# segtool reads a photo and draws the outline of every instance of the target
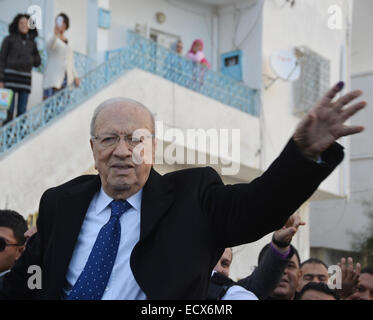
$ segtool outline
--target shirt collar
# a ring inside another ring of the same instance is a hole
[[[6,274],[11,271],[10,269],[5,271],[1,273],[0,272],[0,277],[4,276]]]
[[[95,212],[96,210],[96,215],[99,215],[113,200],[111,197],[106,194],[102,187],[101,187],[100,191],[97,196],[96,201]],[[140,189],[137,193],[126,199],[127,201],[135,210],[140,211],[141,209],[142,189]]]

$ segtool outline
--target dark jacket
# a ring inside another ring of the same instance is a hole
[[[31,75],[32,67],[38,67],[41,63],[41,59],[37,47],[34,36],[28,34],[22,35],[17,32],[9,35],[3,40],[0,53],[0,82],[5,82],[5,87],[17,91],[23,90],[29,92],[31,91]]]
[[[294,252],[291,246],[291,251],[286,259],[282,257],[278,254],[274,252],[272,248],[268,248],[264,254],[262,259],[259,264],[249,276],[238,281],[237,284],[252,292],[261,300],[267,299],[269,295],[277,286],[283,275],[285,269],[290,260],[294,253]]]
[[[282,227],[293,212],[312,195],[319,185],[343,159],[343,150],[337,143],[330,147],[322,156],[323,163],[319,164],[303,157],[294,140],[290,140],[282,153],[262,176],[248,183],[225,186],[216,171],[209,167],[180,170],[162,176],[152,169],[148,179],[143,188],[141,210],[140,239],[131,253],[130,266],[135,279],[148,299],[206,299],[212,270],[221,256],[225,248],[255,241],[267,234]],[[39,216],[37,223],[39,243],[34,241],[35,245],[27,247],[10,272],[4,277],[4,291],[0,293],[0,297],[18,299],[61,299],[67,271],[88,208],[93,197],[100,189],[101,185],[99,176],[86,176],[79,177],[55,188],[47,190],[40,201]],[[30,265],[40,265],[42,272],[42,290],[28,290],[27,285],[27,270]]]
[[[238,284],[228,277],[220,273],[216,272],[215,272],[211,278],[210,281],[208,291],[207,300],[221,300],[224,296],[230,287],[234,286]]]
[[[261,261],[257,268],[248,276],[236,282],[220,274],[216,273],[211,277],[208,294],[208,300],[221,300],[229,288],[234,285],[238,285],[255,294],[259,300],[263,300],[267,299],[269,295],[277,286],[283,275],[284,271],[294,252],[291,246],[289,254],[287,258],[282,257],[272,249],[270,248],[265,252]]]

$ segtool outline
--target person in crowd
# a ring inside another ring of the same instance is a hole
[[[298,230],[299,226],[305,225],[305,222],[301,221],[300,215],[290,216],[284,227],[274,232],[271,243],[267,244],[261,251],[258,258],[258,267],[254,269],[253,273],[247,277],[238,281],[238,284],[257,295],[260,300],[266,300],[278,285],[282,279],[286,280],[286,285],[282,283],[280,287],[277,291],[281,292],[282,287],[287,286],[291,291],[294,277],[290,277],[289,275],[284,275],[285,271],[288,273],[293,270],[291,266],[296,263],[299,263],[300,259],[297,251],[291,244],[292,239]]]
[[[198,39],[196,39],[193,43],[190,49],[187,54],[187,58],[191,60],[208,68],[210,68],[211,67],[209,62],[208,61],[205,57],[203,50],[204,44],[202,40]]]
[[[358,290],[346,299],[350,300],[373,300],[373,267],[366,267],[361,270],[359,277],[359,283],[357,289]]]
[[[231,248],[227,248],[214,269],[215,273],[213,275],[210,282],[208,297],[209,300],[220,300],[249,299],[247,292],[255,294],[260,299],[266,299],[267,297],[277,285],[282,275],[286,265],[288,256],[292,255],[294,251],[290,247],[291,240],[297,231],[299,226],[304,224],[298,215],[290,217],[284,227],[276,231],[273,236],[274,240],[270,244],[271,250],[267,250],[264,257],[252,274],[236,283],[228,277],[233,255]],[[277,245],[281,243],[285,243],[283,247]],[[238,284],[241,288],[235,288]],[[246,289],[243,293],[242,287]]]
[[[231,248],[226,248],[223,254],[214,268],[210,282],[209,287],[208,293],[207,300],[258,300],[258,298],[251,292],[238,285],[231,279],[229,277],[230,266],[232,262],[233,258],[233,252]]]
[[[301,273],[299,267],[301,262],[300,257],[298,252],[294,246],[290,245],[291,250],[292,254],[287,257],[283,257],[282,261],[277,262],[280,267],[280,262],[285,265],[283,268],[283,273],[278,277],[279,272],[276,271],[277,282],[274,280],[275,288],[269,294],[266,298],[268,300],[293,300],[297,298],[296,290]],[[267,251],[271,250],[270,244],[267,244],[262,250],[259,255],[258,264],[260,265],[261,261],[265,256]]]
[[[300,266],[301,273],[302,273],[298,286],[298,292],[300,292],[305,285],[310,282],[322,282],[326,284],[328,283],[329,276],[328,269],[327,265],[322,261],[316,258],[310,258],[302,263]]]
[[[27,230],[27,224],[25,220],[22,215],[15,211],[11,210],[0,210],[0,288],[2,288],[3,279],[4,275],[8,273],[20,257],[24,249],[26,238],[25,240],[24,234]]]
[[[176,53],[180,55],[180,56],[183,55],[183,44],[182,40],[179,39],[176,43]]]
[[[340,300],[339,296],[334,290],[330,289],[326,283],[322,281],[318,281],[320,282],[309,282],[303,286],[298,296],[298,300]]]
[[[333,100],[343,87],[343,83],[338,83],[330,89],[300,123],[281,154],[261,176],[251,182],[225,186],[218,173],[210,167],[180,170],[160,176],[153,167],[155,156],[155,122],[152,113],[141,103],[125,98],[108,99],[96,108],[91,121],[90,144],[98,175],[84,175],[46,191],[40,201],[36,235],[31,237],[32,241],[10,272],[5,276],[0,297],[6,299],[66,299],[71,300],[94,299],[206,299],[212,270],[226,248],[252,242],[282,227],[297,208],[312,195],[319,185],[343,159],[343,148],[335,142],[339,137],[364,131],[362,126],[348,126],[343,123],[367,104],[363,101],[344,107],[363,93],[358,89]],[[31,291],[27,286],[27,270],[30,265],[38,265],[43,271],[43,285],[41,289]],[[299,261],[289,260],[299,268]],[[283,279],[289,283],[288,271]]]
[[[43,98],[44,100],[50,97],[60,90],[73,83],[78,87],[80,84],[80,80],[76,72],[74,65],[74,54],[69,42],[65,35],[65,31],[69,29],[70,23],[68,16],[61,12],[56,18],[55,23],[54,34],[47,42],[47,59],[43,81]]]
[[[354,267],[354,260],[350,257],[347,259],[343,257],[338,264],[340,268],[341,274],[341,288],[336,287],[335,290],[342,299],[346,299],[358,290],[359,279],[361,268],[360,263],[356,263]],[[330,285],[335,285],[337,284],[334,279]]]
[[[31,91],[32,67],[37,67],[41,64],[41,60],[35,39],[38,35],[37,28],[30,29],[28,23],[30,16],[26,14],[17,14],[9,26],[9,35],[3,39],[0,54],[0,88],[5,88],[13,90],[14,94],[11,104],[7,112],[7,117],[3,124],[10,122],[13,118],[15,106],[15,100],[17,97],[17,116],[24,114],[27,108],[28,98]]]

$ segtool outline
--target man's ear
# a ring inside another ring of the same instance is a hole
[[[94,167],[97,171],[98,169],[96,165],[96,160],[94,151],[94,147],[93,142],[91,137],[90,142],[90,144],[94,160],[94,165],[95,163]]]
[[[298,278],[301,279],[303,275],[303,272],[300,268],[298,271]]]
[[[18,246],[17,249],[15,260],[16,261],[19,259],[25,249],[25,245],[21,246]]]
[[[154,148],[152,156],[152,160],[153,164],[152,162],[152,167],[154,167],[155,162],[155,158],[157,147],[158,141],[154,136]]]

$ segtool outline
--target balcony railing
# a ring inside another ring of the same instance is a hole
[[[201,67],[187,60],[160,46],[129,31],[127,48],[106,54],[108,60],[83,76],[79,87],[69,86],[43,102],[29,110],[24,114],[0,128],[0,157],[7,151],[18,145],[32,134],[48,125],[70,110],[74,108],[123,75],[126,71],[138,68],[152,72],[169,80],[253,115],[258,115],[258,108],[255,100],[257,92],[229,78]]]
[[[108,59],[117,55],[123,55],[128,59],[133,67],[142,69],[155,74],[180,85],[228,105],[255,116],[259,116],[259,110],[257,100],[257,92],[244,84],[222,74],[210,70],[192,61],[180,56],[176,53],[160,45],[133,32],[129,31],[127,39],[127,47],[123,49],[119,49],[107,52],[106,57]]]

